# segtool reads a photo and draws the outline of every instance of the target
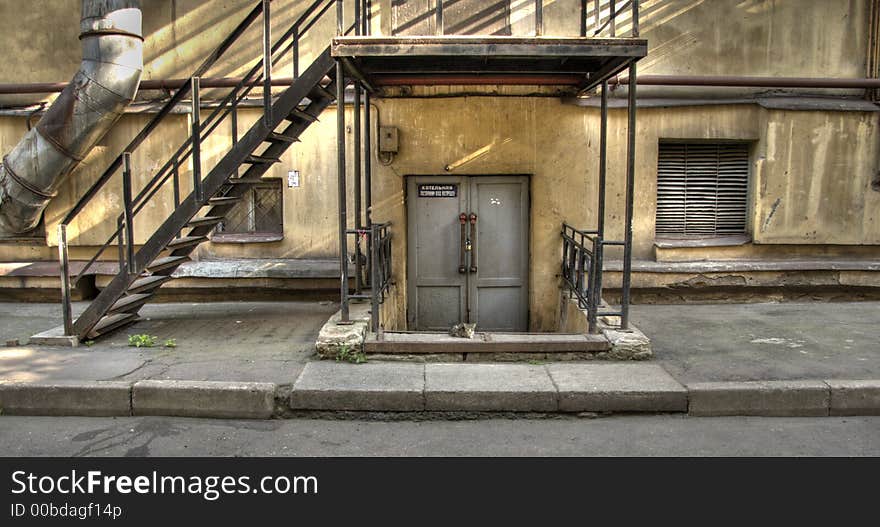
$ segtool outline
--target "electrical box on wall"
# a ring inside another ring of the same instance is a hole
[[[382,153],[397,153],[399,149],[398,129],[395,127],[382,126],[379,131],[379,151]]]

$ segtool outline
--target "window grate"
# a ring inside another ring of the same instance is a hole
[[[700,237],[744,234],[746,230],[749,160],[749,145],[745,143],[670,143],[659,144],[656,231],[657,236],[691,236]]]
[[[227,234],[279,234],[283,232],[282,184],[280,180],[276,180],[269,183],[262,183],[253,187],[246,192],[242,199],[227,215],[223,222],[219,223],[216,232]]]

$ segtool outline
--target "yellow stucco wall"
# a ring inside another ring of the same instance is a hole
[[[658,142],[665,139],[743,140],[752,143],[750,222],[755,245],[688,251],[688,259],[763,257],[767,246],[804,257],[826,255],[834,243],[862,247],[859,257],[880,256],[880,219],[877,215],[880,193],[870,188],[878,167],[878,113],[864,112],[794,111],[769,110],[754,104],[639,109],[636,167],[635,258],[659,258],[653,243]],[[442,174],[444,166],[489,145],[488,153],[456,169],[457,174],[531,174],[530,318],[532,330],[554,330],[558,305],[559,228],[563,220],[587,228],[595,224],[599,110],[565,105],[553,98],[455,97],[374,100],[373,121],[400,128],[401,152],[389,167],[374,160],[374,219],[394,221],[395,297],[386,304],[388,328],[401,328],[405,322],[406,232],[404,181],[406,175]],[[644,0],[641,32],[649,41],[650,55],[639,64],[645,74],[742,75],[860,77],[865,75],[868,0]],[[285,179],[288,169],[301,171],[301,188],[284,188],[284,240],[259,244],[206,244],[199,248],[198,257],[255,257],[278,258],[333,257],[337,249],[335,109],[330,108],[268,174]],[[227,33],[255,2],[243,0],[157,0],[145,3],[146,79],[184,77]],[[56,82],[68,80],[78,66],[79,1],[35,0],[23,16],[13,17],[10,3],[0,3],[0,37],[19,59],[0,63],[0,82]],[[55,224],[150,116],[146,114],[127,114],[64,185],[46,213],[49,245],[55,244]],[[609,115],[608,235],[622,238],[626,113],[616,108]],[[117,178],[69,229],[73,246],[102,244],[115,227],[113,219],[120,213],[120,184]],[[136,191],[186,138],[189,116],[180,113],[172,117],[133,157]],[[260,53],[258,28],[245,34],[243,47],[232,52],[208,76],[239,75]],[[168,187],[136,220],[136,241],[141,242],[172,211],[171,193]],[[576,34],[571,11],[579,2],[558,0],[545,11],[548,34]],[[641,96],[740,96],[765,90],[674,89],[644,87]],[[23,117],[1,116],[0,147],[7,152],[27,130]],[[331,15],[303,45],[303,68],[327,43],[333,28]],[[205,172],[222,157],[230,140],[227,127],[219,130],[203,152]],[[55,257],[43,247],[1,245],[0,259]],[[304,0],[274,0],[274,13],[296,12],[306,5]],[[0,96],[0,106],[53,98],[41,96]],[[376,26],[388,32],[387,0],[382,0]],[[527,14],[515,19],[514,33],[528,34],[531,29]],[[240,131],[258,118],[258,110],[242,110]],[[287,57],[276,67],[277,75],[290,75]],[[189,189],[188,166],[181,174],[184,193]],[[26,47],[20,40],[22,26],[30,28]],[[158,92],[143,92],[141,98],[156,98]],[[433,93],[449,95],[450,89],[436,88]],[[274,30],[279,35],[283,16]]]

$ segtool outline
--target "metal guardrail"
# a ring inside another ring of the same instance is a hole
[[[602,301],[604,246],[625,246],[625,241],[604,240],[598,230],[589,231],[576,229],[564,222],[561,233],[563,242],[562,257],[562,274],[563,288],[568,290],[570,294],[577,298],[579,308],[587,311],[589,332],[595,334],[598,330],[597,321],[599,316],[621,316],[628,303],[628,298],[624,298],[620,311],[601,311]]]
[[[371,330],[378,333],[381,317],[381,306],[384,302],[390,288],[392,273],[392,243],[391,222],[373,224],[368,227],[347,230],[347,234],[355,236],[355,254],[356,268],[355,272],[356,288],[354,295],[347,292],[343,297],[343,304],[347,305],[351,299],[369,299],[371,303]],[[367,262],[366,273],[369,278],[365,280],[363,276],[364,269],[360,260],[362,253],[361,248],[365,245],[370,256]],[[368,284],[370,288],[369,294],[362,293],[362,288]]]

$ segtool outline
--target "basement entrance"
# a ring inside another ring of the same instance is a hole
[[[478,331],[522,332],[528,330],[529,176],[414,176],[407,178],[408,256],[408,329],[419,331],[446,331],[459,322],[476,323]]]

